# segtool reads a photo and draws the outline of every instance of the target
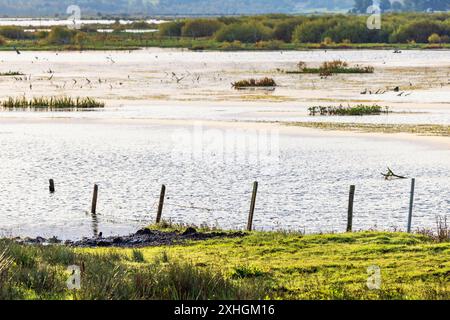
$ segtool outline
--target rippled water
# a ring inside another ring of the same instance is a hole
[[[257,132],[260,136],[266,132],[240,128],[203,127],[200,150],[188,142],[199,133],[197,127],[188,125],[85,123],[67,122],[3,123],[0,129],[0,230],[7,235],[49,236],[56,235],[62,238],[75,238],[91,235],[93,224],[89,211],[94,182],[99,184],[98,229],[105,234],[117,234],[129,232],[153,221],[161,183],[167,184],[167,201],[163,217],[178,222],[217,224],[226,228],[241,228],[245,226],[253,180],[259,180],[260,186],[255,217],[255,226],[259,229],[300,229],[309,232],[344,230],[349,184],[357,184],[355,205],[355,228],[397,228],[404,229],[408,210],[409,196],[409,180],[384,181],[380,175],[389,165],[398,172],[418,178],[414,222],[415,227],[433,227],[436,214],[448,214],[450,206],[450,149],[388,138],[360,138],[345,136],[298,134],[270,129],[273,155],[257,163],[253,158],[257,152],[252,148]],[[57,193],[51,195],[48,191],[48,178],[55,179]],[[232,147],[222,152],[223,144]],[[231,138],[222,140],[228,133]]]

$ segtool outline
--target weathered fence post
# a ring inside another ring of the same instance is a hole
[[[407,231],[409,233],[411,233],[412,222],[412,218],[414,201],[415,183],[415,179],[414,177],[411,181],[410,201],[409,210],[408,220]]]
[[[98,186],[96,183],[94,186],[94,189],[92,201],[91,213],[94,214],[96,214],[97,203],[98,193]]]
[[[350,187],[349,199],[348,210],[347,230],[347,232],[352,232],[353,213],[353,207],[355,191],[355,187],[356,186],[352,185]]]
[[[258,187],[258,183],[256,180],[253,185],[253,189],[250,208],[248,219],[247,229],[248,231],[252,231],[253,227],[253,219],[256,202],[256,199]]]
[[[54,181],[55,180],[51,179],[49,181],[49,189],[50,193],[54,193],[55,192],[55,188]]]
[[[161,222],[162,213],[164,204],[165,194],[166,190],[166,186],[164,185],[162,185],[161,190],[159,204],[157,214],[156,222],[157,224]]]

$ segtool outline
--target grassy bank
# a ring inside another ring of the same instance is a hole
[[[213,239],[166,247],[152,247],[137,249],[112,249],[100,248],[84,249],[61,246],[34,246],[20,245],[9,240],[0,240],[0,252],[6,252],[0,259],[0,299],[278,299],[450,299],[450,242],[438,243],[428,236],[398,233],[366,232],[349,234],[315,235],[304,236],[296,233],[272,233],[254,232],[240,238]],[[69,274],[66,270],[68,265],[80,265],[82,270],[81,290],[75,292],[67,289],[65,284]],[[374,265],[381,267],[381,289],[371,290],[367,289],[367,268]]]
[[[0,47],[0,51],[15,51],[16,48],[21,51],[75,51],[84,50],[88,51],[103,50],[137,50],[141,48],[182,48],[190,50],[231,51],[261,51],[282,50],[289,51],[314,50],[323,49],[321,50],[346,49],[353,50],[357,49],[394,50],[411,50],[450,49],[450,44],[428,44],[418,43],[414,44],[402,43],[365,43],[351,44],[333,43],[329,44],[321,43],[273,43],[269,42],[265,43],[233,43],[221,42],[209,39],[171,38],[164,39],[159,39],[155,37],[147,38],[144,36],[139,38],[133,35],[125,34],[119,35],[114,38],[108,38],[98,41],[94,35],[87,36],[85,43],[81,45],[77,44],[52,44],[42,43],[32,40],[23,40],[11,41]]]
[[[408,133],[427,136],[450,136],[450,126],[446,125],[420,124],[382,124],[360,123],[347,123],[325,122],[291,122],[286,125],[295,126],[313,128],[328,130],[346,131],[369,132],[392,133]]]

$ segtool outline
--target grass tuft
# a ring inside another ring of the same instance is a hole
[[[145,262],[145,259],[143,254],[141,250],[135,249],[132,252],[132,261],[140,263]]]
[[[266,274],[258,268],[258,267],[246,265],[239,265],[234,268],[231,274],[232,278],[237,278],[241,279],[246,278],[254,278],[262,276]]]

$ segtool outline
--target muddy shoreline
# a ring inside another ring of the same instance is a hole
[[[13,238],[16,243],[27,245],[65,245],[71,247],[89,248],[102,247],[134,248],[154,246],[163,246],[178,245],[188,241],[199,241],[211,239],[236,238],[246,236],[246,233],[237,231],[238,232],[199,232],[194,228],[190,227],[182,232],[174,231],[164,231],[145,229],[140,229],[135,233],[125,236],[114,236],[104,237],[100,236],[91,238],[85,237],[80,240],[68,240],[64,241],[60,240],[55,237],[49,238],[38,237],[34,238]]]

